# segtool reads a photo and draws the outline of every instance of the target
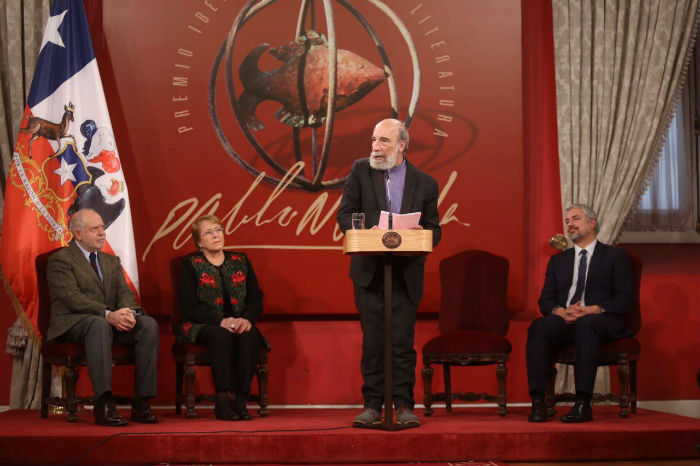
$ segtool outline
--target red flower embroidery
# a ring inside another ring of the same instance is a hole
[[[239,300],[235,298],[231,298],[231,304],[235,306],[239,304]]]
[[[247,279],[246,278],[242,271],[235,272],[237,273],[231,275],[231,278],[233,282],[234,286],[240,284],[238,283],[243,282]]]
[[[192,323],[188,321],[184,325],[183,323],[182,329],[185,334],[188,334],[190,329],[191,329],[192,325]]]
[[[216,288],[215,280],[214,277],[206,273],[203,273],[201,278],[200,279],[200,283],[203,285],[210,285],[215,288]]]
[[[223,304],[223,298],[221,297],[219,297],[215,299],[214,303],[218,306],[222,306]]]
[[[240,260],[238,261],[242,260],[242,256],[238,255],[232,255],[231,258],[233,260]]]
[[[194,258],[192,262],[195,263],[203,263],[203,259],[199,257],[195,257],[197,258]]]

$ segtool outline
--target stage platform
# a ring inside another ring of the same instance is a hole
[[[227,464],[238,463],[287,464],[446,462],[491,461],[498,463],[517,461],[587,461],[673,459],[697,457],[696,446],[700,440],[700,425],[697,419],[643,410],[627,419],[618,418],[616,406],[595,406],[593,423],[566,425],[557,420],[539,424],[527,423],[528,407],[510,408],[505,418],[498,418],[495,408],[456,408],[449,415],[440,407],[427,419],[417,410],[423,424],[420,428],[394,432],[355,429],[350,426],[357,409],[273,409],[267,418],[254,417],[253,421],[233,422],[216,421],[212,409],[201,409],[199,417],[192,419],[176,416],[172,410],[156,410],[161,422],[155,425],[131,424],[121,428],[111,428],[94,425],[91,411],[81,412],[78,423],[68,424],[63,416],[55,415],[43,420],[37,411],[10,411],[0,414],[0,464],[33,464],[128,465],[166,463],[175,464]],[[560,414],[568,408],[559,407]]]

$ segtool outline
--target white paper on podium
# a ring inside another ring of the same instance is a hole
[[[411,213],[403,214],[392,213],[392,229],[395,230],[409,229],[418,225],[421,217],[421,212],[415,212]],[[389,213],[385,211],[381,211],[378,226],[379,229],[388,230],[388,225]]]

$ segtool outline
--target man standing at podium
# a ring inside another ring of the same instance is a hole
[[[355,161],[345,184],[337,218],[338,223],[344,234],[352,226],[352,213],[364,212],[367,227],[376,228],[382,210],[397,213],[421,212],[421,217],[417,229],[430,229],[433,233],[433,246],[437,245],[441,236],[437,207],[438,185],[434,179],[407,161],[405,157],[409,141],[407,129],[401,121],[394,119],[384,119],[375,126],[370,157]],[[354,420],[353,425],[359,427],[381,424],[384,393],[384,289],[382,256],[354,255],[351,260],[350,277],[353,281],[356,307],[359,311],[363,336],[361,370],[364,382],[363,387],[364,409]],[[392,346],[393,402],[397,411],[397,423],[403,426],[419,425],[419,421],[413,410],[414,405],[413,390],[415,383],[416,352],[413,348],[417,308],[422,297],[425,256],[394,256],[392,284]]]

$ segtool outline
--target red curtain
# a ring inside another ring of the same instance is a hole
[[[552,234],[562,232],[562,216],[557,137],[556,100],[552,14],[551,0],[521,0],[522,18],[523,145],[523,151],[525,167],[525,223],[524,234],[526,261],[525,297],[528,311],[532,310],[532,317],[536,312],[536,302],[541,288],[548,259],[554,251],[547,243]]]

